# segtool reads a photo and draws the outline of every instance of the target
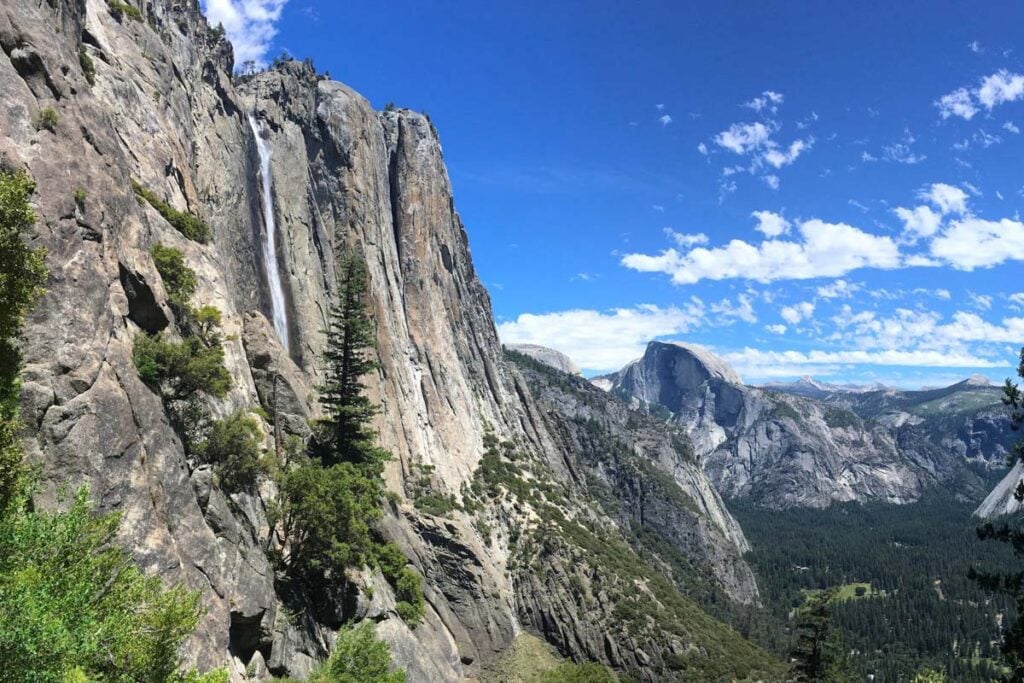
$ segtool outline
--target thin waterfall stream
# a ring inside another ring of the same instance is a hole
[[[285,300],[277,258],[276,241],[276,227],[272,191],[272,179],[270,165],[272,149],[269,141],[262,136],[261,128],[253,116],[249,113],[248,120],[255,138],[260,160],[260,172],[262,187],[262,205],[266,235],[261,248],[271,296],[272,315],[274,327],[285,351],[289,350],[288,322]]]

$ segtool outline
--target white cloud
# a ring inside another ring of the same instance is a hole
[[[787,151],[780,151],[777,149],[771,149],[764,154],[764,160],[770,165],[777,169],[793,163],[805,149],[808,149],[813,143],[813,138],[807,141],[801,140],[797,140],[792,143]]]
[[[626,267],[642,272],[658,272],[670,275],[674,284],[693,284],[705,279],[716,280],[742,278],[764,282],[788,279],[806,279],[818,277],[839,277],[855,269],[867,267],[893,269],[902,265],[897,244],[888,237],[874,235],[843,223],[827,223],[818,219],[812,219],[799,224],[799,241],[767,240],[756,246],[742,240],[733,240],[723,247],[694,249],[684,254],[670,248],[657,255],[626,254],[620,262]]]
[[[584,369],[599,372],[616,370],[643,354],[646,344],[653,339],[685,333],[702,322],[705,308],[698,302],[692,301],[684,307],[662,307],[647,305],[602,311],[580,309],[540,314],[523,313],[514,320],[498,324],[499,335],[504,343],[534,343],[555,348],[567,354]]]
[[[791,306],[783,307],[780,311],[780,315],[788,324],[795,325],[806,319],[810,319],[814,312],[815,306],[813,302],[802,302]]]
[[[222,24],[233,47],[236,67],[247,61],[253,61],[259,66],[263,66],[273,38],[277,33],[276,25],[288,0],[203,0],[203,7],[209,23],[214,26]]]
[[[903,141],[884,146],[882,150],[883,158],[888,161],[898,163],[909,165],[913,165],[921,162],[927,159],[926,155],[915,153],[912,148],[915,138],[908,134]]]
[[[710,152],[707,146],[704,142],[698,143],[697,149],[699,153],[706,156]]]
[[[972,94],[965,88],[961,88],[941,97],[935,104],[939,108],[940,114],[943,119],[947,119],[953,116],[957,116],[966,120],[970,120],[978,111],[973,99]]]
[[[979,42],[976,40],[969,42],[968,46],[971,51],[977,54],[983,52]]]
[[[782,324],[774,324],[765,326],[766,330],[774,334],[779,335],[785,334],[787,330],[787,326]]]
[[[778,176],[773,174],[770,174],[763,176],[762,180],[767,186],[773,190],[778,190],[780,186],[780,180]]]
[[[861,285],[856,283],[852,283],[842,279],[839,279],[828,285],[819,286],[816,290],[817,296],[827,299],[850,298],[853,294],[862,289]]]
[[[664,110],[665,106],[663,103],[659,103],[655,105],[656,109],[660,111],[663,110]]]
[[[747,102],[742,105],[758,112],[767,109],[773,112],[777,111],[777,105],[781,104],[784,100],[784,96],[782,94],[769,90],[763,92],[761,96],[753,98],[751,101]]]
[[[961,189],[944,183],[933,183],[925,190],[919,191],[919,197],[928,201],[938,208],[938,212],[927,206],[919,206],[913,209],[898,207],[892,211],[904,222],[905,231],[915,237],[930,237],[940,230],[943,216],[952,213],[963,215],[968,211],[967,204],[968,194]]]
[[[927,206],[919,206],[911,210],[901,207],[897,207],[893,211],[904,223],[905,231],[917,236],[928,237],[936,233],[940,229],[942,216]]]
[[[753,298],[748,294],[738,294],[736,303],[734,304],[728,299],[724,299],[717,303],[711,304],[710,308],[711,312],[718,314],[724,319],[721,321],[728,325],[732,319],[739,319],[752,324],[757,322],[756,314],[753,308]]]
[[[776,237],[788,233],[791,226],[790,222],[780,215],[770,211],[761,210],[763,211],[754,211],[751,215],[758,220],[758,225],[754,228],[768,237]]]
[[[669,125],[673,120],[671,116],[667,114],[663,114],[665,115],[660,116],[658,120],[664,126]]]
[[[1011,121],[1007,121],[1003,124],[1002,128],[1007,131],[1013,134],[1020,134],[1020,128]]]
[[[966,204],[967,194],[959,188],[943,183],[933,183],[928,190],[920,193],[921,198],[928,199],[940,209],[943,214],[951,213],[964,214],[967,210]]]
[[[930,249],[931,255],[958,269],[970,271],[976,268],[991,267],[1010,260],[1024,260],[1024,223],[1017,220],[1007,219],[992,221],[970,216],[952,221],[942,233],[931,242]]]
[[[733,124],[728,130],[720,132],[715,138],[715,142],[720,146],[740,155],[744,155],[765,145],[770,138],[771,132],[762,122],[756,122],[752,124]]]
[[[855,350],[839,351],[812,350],[808,352],[790,351],[767,351],[747,347],[741,351],[722,354],[723,359],[735,366],[745,376],[766,376],[758,370],[777,366],[794,365],[798,366],[843,364],[977,368],[992,367],[1002,367],[1006,363],[989,360],[967,353],[947,354],[940,351],[917,350],[909,351],[892,350],[874,351]]]
[[[945,300],[951,300],[951,294],[949,290],[945,289],[938,289],[934,291],[934,295],[938,298]]]
[[[704,233],[688,234],[681,233],[667,227],[662,231],[679,246],[686,248],[707,243],[709,238]]]
[[[992,306],[993,297],[989,295],[980,294],[969,291],[968,296],[972,304],[977,308],[981,310],[990,310]]]
[[[983,78],[976,95],[981,104],[990,110],[1000,104],[1017,100],[1024,97],[1024,75],[1012,73],[1004,69],[996,73]]]
[[[1024,74],[1012,73],[1005,69],[982,78],[978,87],[970,89],[962,87],[942,97],[935,103],[944,119],[954,116],[969,120],[983,107],[990,110],[1000,104],[1011,102],[1024,98]]]

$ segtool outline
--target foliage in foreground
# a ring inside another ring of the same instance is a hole
[[[0,682],[57,683],[76,670],[90,679],[121,682],[169,683],[188,680],[177,673],[181,665],[180,647],[196,626],[199,616],[198,595],[179,586],[164,588],[159,578],[146,578],[113,540],[119,520],[116,515],[94,515],[88,500],[88,490],[81,489],[67,512],[32,512],[25,496],[0,523],[0,662]]]

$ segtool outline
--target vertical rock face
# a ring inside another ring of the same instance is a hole
[[[617,373],[599,379],[610,391],[626,397],[656,413],[664,410],[666,419],[685,428],[704,467],[717,489],[727,497],[749,497],[769,507],[801,506],[822,507],[837,501],[870,500],[904,503],[916,500],[928,486],[947,484],[961,494],[974,495],[980,482],[966,470],[959,454],[909,429],[896,429],[876,419],[865,419],[843,404],[832,405],[804,396],[768,391],[740,384],[739,377],[722,361],[702,349],[652,341],[643,357]]]
[[[427,117],[404,110],[377,112],[353,90],[319,76],[307,65],[290,61],[238,83],[231,78],[232,53],[221,32],[208,27],[195,0],[151,0],[142,4],[141,19],[113,11],[104,0],[5,3],[0,8],[0,164],[28,171],[37,182],[38,243],[47,247],[52,279],[26,330],[23,407],[30,457],[44,469],[43,505],[53,504],[59,486],[87,484],[101,509],[122,512],[121,539],[147,571],[201,590],[207,611],[187,655],[202,668],[228,663],[236,680],[248,665],[280,675],[304,675],[328,651],[342,619],[372,618],[413,681],[460,681],[506,647],[524,624],[541,630],[568,655],[593,657],[635,671],[648,681],[667,657],[724,657],[732,644],[769,669],[771,661],[683,598],[659,568],[650,577],[662,586],[659,598],[677,606],[673,631],[621,628],[608,617],[621,599],[598,588],[586,593],[603,604],[604,622],[589,620],[589,605],[569,584],[571,573],[523,573],[523,558],[552,520],[574,530],[555,557],[578,568],[591,527],[626,549],[623,526],[651,500],[669,532],[690,539],[675,549],[741,603],[756,599],[756,587],[741,559],[742,535],[704,479],[660,436],[631,458],[650,463],[685,491],[679,500],[648,496],[641,477],[628,479],[638,494],[626,516],[615,518],[593,502],[572,468],[581,441],[535,404],[530,387],[502,355],[487,295],[473,269],[466,232],[456,211],[436,132]],[[305,436],[315,416],[324,328],[336,288],[335,262],[342,249],[356,250],[367,262],[380,369],[369,381],[372,396],[382,407],[375,426],[393,458],[386,471],[387,485],[397,497],[382,522],[382,532],[399,544],[425,579],[427,615],[414,631],[399,619],[384,581],[363,577],[377,587],[372,601],[364,591],[355,607],[326,605],[293,619],[264,550],[276,540],[265,513],[276,492],[267,480],[256,494],[224,494],[208,469],[189,462],[157,396],[141,382],[132,362],[134,336],[173,328],[167,293],[148,251],[157,242],[180,249],[200,280],[193,304],[219,307],[233,389],[209,406],[216,415],[260,407],[269,450],[275,430]],[[269,320],[272,304],[262,249],[266,234],[253,116],[268,145],[278,265],[288,322],[286,346]],[[203,218],[214,230],[208,245],[188,240],[131,190],[133,179],[175,209]],[[422,487],[462,502],[438,517],[417,509],[413,502]],[[45,107],[58,113],[54,131],[34,125]],[[621,480],[607,467],[602,474],[610,486]]]

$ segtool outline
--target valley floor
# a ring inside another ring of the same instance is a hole
[[[936,493],[910,505],[840,504],[824,510],[800,509],[769,511],[734,500],[729,505],[745,531],[753,549],[749,556],[773,622],[786,624],[810,591],[840,587],[833,613],[859,678],[884,683],[909,680],[925,666],[946,670],[950,681],[987,683],[1001,672],[994,660],[999,651],[1000,623],[1015,617],[1013,605],[1006,598],[985,593],[968,578],[970,568],[1002,572],[1020,567],[1006,544],[979,542],[976,531],[979,520],[970,516],[976,505]],[[778,650],[785,648],[788,634],[780,639],[763,626],[753,628],[749,636]]]

